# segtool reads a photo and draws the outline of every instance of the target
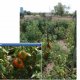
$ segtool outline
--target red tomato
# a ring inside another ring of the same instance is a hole
[[[24,68],[24,64],[22,60],[19,58],[15,58],[14,57],[13,62],[14,67],[22,69],[20,68]]]

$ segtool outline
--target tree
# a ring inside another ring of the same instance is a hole
[[[65,5],[62,5],[62,3],[58,3],[58,5],[54,6],[54,11],[55,15],[59,15],[62,16],[67,12],[65,11],[69,9],[70,8]]]
[[[32,13],[29,11],[27,11],[27,15],[31,15]]]

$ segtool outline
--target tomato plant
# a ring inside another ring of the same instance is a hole
[[[6,47],[4,46],[0,48],[1,53],[0,60],[0,79],[35,79],[40,78],[42,77],[36,74],[41,74],[41,53],[42,55],[41,51],[38,50],[37,47],[30,47],[22,46],[18,47],[14,46],[9,46],[11,47],[7,46]]]
[[[53,79],[51,80],[58,79],[70,79],[68,80],[72,79],[76,79],[76,27],[75,23],[76,24],[75,20],[72,19],[74,18],[69,18],[64,16],[64,17],[55,16],[48,17],[45,16],[43,17],[39,15],[41,17],[34,19],[35,18],[29,19],[29,18],[25,20],[21,23],[21,30],[20,34],[21,34],[20,38],[20,42],[42,42],[42,59],[40,55],[41,54],[35,54],[34,52],[30,52],[33,54],[31,54],[31,58],[29,61],[28,56],[27,58],[25,55],[24,60],[27,65],[26,66],[29,64],[33,69],[33,65],[31,64],[36,64],[35,62],[36,60],[38,61],[36,67],[37,66],[38,66],[42,68],[42,79]],[[42,66],[38,65],[38,64],[41,58],[42,60]],[[22,58],[23,57],[20,52],[18,56],[18,57]],[[40,73],[37,75],[37,73],[34,74],[38,76]],[[55,19],[54,17],[55,17],[57,18]],[[28,62],[25,61],[28,60]],[[31,76],[34,77],[34,76],[35,75]],[[31,69],[30,70],[31,72]]]

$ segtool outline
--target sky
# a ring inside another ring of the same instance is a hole
[[[60,2],[64,5],[71,7],[70,8],[69,12],[74,12],[76,9],[76,2],[78,1],[74,0],[20,0],[20,7],[23,7],[24,9],[25,10],[33,12],[49,12],[55,8],[53,7],[59,3],[57,2]]]

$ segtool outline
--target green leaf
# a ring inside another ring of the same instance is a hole
[[[0,63],[0,68],[1,72],[5,74],[6,72],[6,68],[1,64]]]

